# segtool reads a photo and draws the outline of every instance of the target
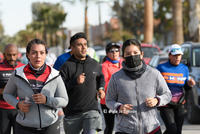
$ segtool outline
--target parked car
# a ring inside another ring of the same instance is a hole
[[[160,48],[156,45],[152,44],[145,43],[141,43],[142,51],[144,51],[144,55],[143,59],[147,65],[148,65],[151,59],[154,55],[154,53],[161,52]]]
[[[106,56],[106,52],[105,49],[101,49],[103,50],[98,50],[96,51],[96,55],[97,55],[99,59],[99,63],[102,64],[102,61],[105,56]]]
[[[189,71],[189,75],[195,80],[196,84],[196,85],[193,86],[191,90],[186,90],[186,103],[185,103],[187,114],[187,119],[189,123],[200,123],[200,42],[198,43],[190,42],[186,42],[181,45],[184,54],[183,54],[182,58],[182,62],[186,65],[188,66]]]
[[[154,54],[154,55],[150,61],[149,64],[149,66],[156,68],[159,64],[161,64],[167,61],[168,61],[168,53],[165,53],[162,52],[158,53]]]
[[[96,51],[106,49],[102,46],[93,46],[92,48]]]
[[[169,49],[171,46],[172,45],[169,45],[165,46],[162,50],[162,52],[168,53]]]

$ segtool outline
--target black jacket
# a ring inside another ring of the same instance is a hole
[[[104,87],[105,83],[103,74],[101,68],[101,67],[98,62],[88,56],[86,56],[86,60],[78,60],[72,55],[61,67],[59,70],[65,84],[69,98],[69,102],[64,111],[67,116],[75,115],[92,110],[97,110],[99,111],[98,105],[98,101],[96,97],[97,92],[100,87]],[[85,73],[85,78],[86,76],[84,83],[80,84],[77,83],[77,77],[83,73]]]

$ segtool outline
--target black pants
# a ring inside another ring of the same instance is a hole
[[[60,134],[60,123],[58,119],[55,123],[47,127],[40,129],[42,130],[37,130],[36,128],[26,127],[23,126],[16,122],[15,127],[16,125],[15,130],[16,134]]]
[[[15,127],[15,121],[17,113],[17,110],[15,109],[4,109],[0,108],[0,134],[10,134],[11,132],[11,126],[13,127],[13,131]],[[15,134],[14,131],[13,134]]]
[[[164,122],[166,127],[166,132],[165,130],[164,134],[181,134],[182,128],[184,122],[184,118],[185,110],[183,105],[178,105],[180,106],[168,107],[160,107],[159,110],[160,108],[160,113],[161,117]]]
[[[162,132],[160,128],[158,131],[153,134],[162,134]],[[127,133],[117,132],[114,134],[129,134]]]
[[[106,127],[104,131],[104,134],[112,134],[114,126],[115,114],[109,112],[109,108],[105,105],[103,105],[101,104],[102,111],[104,116]]]

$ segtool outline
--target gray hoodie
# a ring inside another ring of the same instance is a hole
[[[23,71],[24,67],[17,68],[12,74],[4,90],[3,95],[4,99],[10,104],[16,108],[17,103],[20,101],[25,100],[26,95],[30,100],[31,104],[29,111],[25,113],[18,109],[18,113],[16,119],[17,122],[23,126],[28,127],[39,128],[43,128],[51,125],[57,121],[58,117],[58,113],[57,108],[61,108],[66,106],[68,103],[68,97],[64,83],[60,75],[59,76],[59,72],[51,67],[51,72],[46,81],[44,86],[41,91],[41,93],[45,95],[47,98],[47,102],[44,104],[37,104],[32,100],[32,96],[34,93],[30,86],[29,82],[26,77]],[[18,94],[19,99],[18,101],[14,95]]]
[[[158,121],[157,114],[157,107],[150,107],[146,106],[145,100],[150,97],[158,97],[160,101],[159,102],[158,106],[166,105],[166,104],[170,102],[171,98],[171,93],[163,77],[158,70],[154,69],[147,65],[145,72],[143,73],[141,77],[136,79],[136,80],[131,79],[130,77],[126,75],[123,69],[112,75],[112,76],[109,82],[107,91],[106,100],[106,106],[111,109],[115,110],[121,105],[128,104],[132,104],[134,109],[130,111],[128,115],[122,114],[121,113],[117,114],[117,121],[116,126],[117,132],[124,132],[130,134],[145,134],[150,132],[154,130],[160,126],[159,119]],[[125,66],[123,66],[125,70],[126,69],[130,69]]]

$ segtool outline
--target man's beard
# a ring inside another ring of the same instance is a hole
[[[10,66],[16,66],[17,62],[17,61],[12,60],[8,60],[5,58],[7,62]],[[11,61],[14,61],[14,64],[10,64]]]

